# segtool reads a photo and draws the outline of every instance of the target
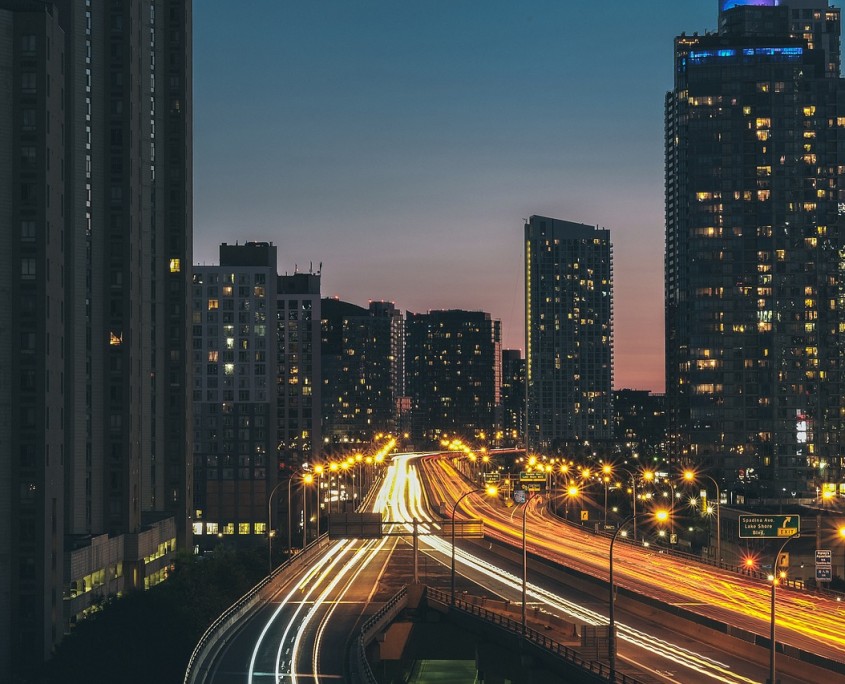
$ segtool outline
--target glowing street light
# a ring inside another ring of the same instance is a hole
[[[688,469],[683,472],[683,477],[686,482],[695,483],[697,477],[704,477],[710,480],[714,484],[716,491],[716,503],[715,507],[716,523],[716,556],[717,564],[721,564],[722,560],[721,549],[720,518],[720,507],[721,503],[719,486],[717,481],[709,475],[699,474],[693,470]]]
[[[451,605],[455,606],[455,516],[456,510],[462,500],[471,494],[481,492],[485,492],[490,496],[496,496],[499,490],[494,486],[489,486],[486,488],[478,488],[470,490],[466,492],[458,498],[453,507],[451,518]]]
[[[770,667],[769,682],[775,684],[776,680],[776,621],[775,617],[776,603],[776,587],[779,583],[779,579],[786,579],[786,572],[780,572],[778,576],[772,574],[767,577],[771,583],[771,604],[770,609],[771,613],[770,626]],[[773,569],[776,567],[784,549],[791,540],[800,533],[800,529],[793,532],[782,544],[773,562]]]
[[[636,519],[638,514],[633,514],[626,519],[615,531],[611,540],[609,552],[609,616],[608,639],[608,652],[610,668],[609,682],[615,682],[616,660],[615,619],[614,578],[614,573],[613,550],[616,539],[625,524]],[[658,510],[651,514],[647,513],[642,513],[638,515],[652,515],[654,520],[658,522],[664,522],[671,519],[668,511],[664,510]]]

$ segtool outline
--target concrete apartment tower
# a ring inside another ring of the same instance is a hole
[[[320,275],[311,273],[277,276],[277,247],[267,241],[220,245],[220,265],[194,266],[192,299],[193,425],[195,440],[194,544],[208,550],[222,543],[235,546],[266,545],[269,522],[277,529],[280,518],[276,513],[268,522],[268,504],[277,509],[285,496],[269,497],[278,483],[320,454]]]
[[[6,345],[0,371],[0,503],[4,521],[0,529],[0,680],[7,680],[42,662],[65,632],[103,597],[154,584],[166,576],[169,553],[189,541],[192,476],[187,318],[192,241],[191,178],[191,4],[189,0],[55,0],[0,0],[0,224],[0,288],[7,304],[0,320],[0,344]]]
[[[612,250],[609,231],[582,224],[533,215],[525,225],[526,367],[526,445],[528,449],[553,450],[609,440],[613,437],[612,391],[613,367]]]

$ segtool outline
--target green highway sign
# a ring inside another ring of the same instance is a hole
[[[739,515],[739,538],[761,538],[770,539],[785,538],[798,535],[800,531],[800,516],[796,515]]]
[[[492,484],[500,482],[500,474],[497,472],[488,472],[483,474],[483,481],[488,484]]]
[[[545,483],[547,479],[546,473],[537,471],[538,472],[520,472],[520,482],[540,482]]]

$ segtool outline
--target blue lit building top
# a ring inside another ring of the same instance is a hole
[[[689,64],[700,65],[720,61],[745,61],[751,58],[771,57],[776,61],[799,61],[804,53],[804,47],[760,47],[736,49],[731,48],[723,49],[695,50],[690,52],[688,58]]]
[[[719,0],[720,13],[738,6],[752,6],[771,7],[780,6],[780,0]]]

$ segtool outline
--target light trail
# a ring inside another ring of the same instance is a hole
[[[770,583],[702,565],[678,560],[669,555],[623,544],[615,547],[614,558],[616,583],[620,586],[668,604],[682,606],[695,613],[766,636],[770,625]],[[840,661],[845,660],[845,612],[841,603],[829,598],[791,590],[778,591],[777,622],[780,642]],[[549,519],[541,507],[529,511],[527,545],[531,552],[598,578],[608,578],[609,539]],[[475,516],[484,518],[486,531],[492,537],[512,545],[521,545],[521,531],[516,529],[501,510],[482,501],[470,500],[465,507]],[[446,459],[424,460],[430,482],[438,492],[454,497],[461,478]]]
[[[253,649],[248,670],[248,684],[254,684],[255,668],[255,664],[262,644],[274,622],[300,589],[300,585],[298,583],[282,600],[277,608],[266,622]],[[333,558],[342,551],[347,542],[344,540],[332,545],[316,564],[308,576],[312,576],[322,568],[332,562]]]
[[[674,665],[691,670],[714,681],[726,684],[759,684],[759,681],[731,671],[730,666],[715,659],[704,656],[678,645],[617,621],[617,638],[652,654],[666,659]],[[526,582],[526,594],[552,610],[591,625],[606,625],[608,618],[530,582]],[[506,571],[460,548],[455,548],[456,560],[469,569],[521,594],[522,578]],[[423,524],[424,532],[420,535],[432,549],[445,557],[450,557],[452,551],[451,542],[434,535],[431,525]],[[419,498],[409,503],[415,515],[429,523],[433,520]],[[405,463],[415,474],[407,476],[410,481],[420,483],[415,464],[409,458]],[[684,679],[677,680],[663,673],[650,670],[661,677],[684,684]],[[402,510],[406,520],[412,520],[407,505]],[[422,488],[411,487],[411,491],[416,495]],[[412,526],[405,521],[405,529],[411,532]],[[625,658],[638,666],[643,667],[633,659]],[[431,556],[441,562],[439,556]]]

